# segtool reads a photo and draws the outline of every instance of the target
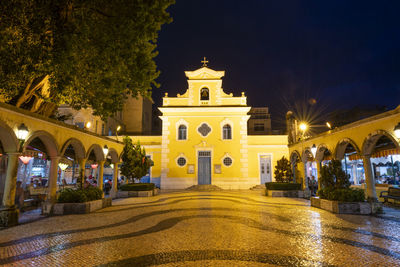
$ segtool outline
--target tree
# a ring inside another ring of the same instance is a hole
[[[70,104],[75,109],[90,107],[94,109],[94,115],[99,115],[104,119],[122,109],[123,104],[128,95],[147,97],[151,95],[151,88],[160,86],[154,81],[159,75],[153,58],[158,54],[155,50],[158,33],[162,25],[172,20],[166,10],[175,0],[94,0],[90,1],[76,0],[42,1],[8,0],[0,2],[0,101],[12,104],[48,116],[54,112],[60,103]]]
[[[329,163],[321,168],[321,184],[322,188],[333,188],[340,189],[349,188],[351,183],[350,182],[350,175],[346,174],[344,170],[342,169],[342,165],[340,160],[331,160]]]
[[[145,149],[141,147],[139,142],[134,146],[130,137],[126,136],[123,141],[124,142],[124,146],[122,154],[122,160],[123,162],[121,168],[121,174],[125,176],[129,180],[135,181],[135,179],[139,179],[146,175],[152,163],[150,159],[146,157]]]
[[[275,180],[278,182],[291,182],[293,178],[293,175],[291,166],[290,161],[283,156],[280,160],[278,160],[276,165],[275,168],[274,174],[275,176]]]

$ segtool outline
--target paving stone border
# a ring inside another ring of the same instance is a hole
[[[377,203],[365,202],[343,202],[321,199],[318,197],[311,197],[311,206],[314,207],[329,211],[333,213],[340,214],[347,214],[364,215],[368,215],[375,214],[382,206],[382,204],[378,202]]]
[[[264,195],[271,197],[288,197],[299,198],[303,198],[304,196],[304,192],[301,190],[272,190],[264,189],[263,192]]]
[[[102,199],[97,200],[81,203],[58,203],[54,204],[52,214],[55,215],[78,214],[84,214],[96,211],[101,209],[107,207],[111,206],[112,202],[111,198],[104,198]]]

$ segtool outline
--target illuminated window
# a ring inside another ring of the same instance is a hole
[[[230,157],[225,157],[223,160],[223,164],[228,167],[231,166],[233,161],[232,160]]]
[[[223,139],[232,139],[231,126],[227,124],[223,126]]]
[[[183,157],[179,157],[177,160],[177,164],[182,167],[186,165],[186,159]]]
[[[202,88],[200,91],[200,99],[203,101],[205,101],[209,100],[209,89],[207,88]]]
[[[186,140],[187,138],[187,127],[184,125],[180,125],[178,129],[178,140]]]

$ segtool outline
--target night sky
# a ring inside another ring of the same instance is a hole
[[[308,109],[317,109],[321,116],[333,110],[361,106],[385,105],[391,109],[400,104],[400,1],[327,1],[249,0],[245,1],[225,0],[179,0],[168,9],[174,21],[170,24],[163,26],[159,36],[156,61],[161,73],[158,81],[162,87],[153,90],[153,98],[157,106],[161,106],[161,98],[166,91],[171,97],[188,89],[184,70],[194,70],[200,67],[202,58],[206,56],[212,69],[226,71],[223,81],[224,91],[239,96],[241,91],[246,91],[249,106],[269,106],[275,126],[281,123],[287,110],[297,103]]]

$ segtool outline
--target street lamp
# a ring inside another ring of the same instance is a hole
[[[326,126],[330,129],[332,128],[331,124],[328,122],[326,122]]]
[[[394,133],[397,138],[400,139],[400,122],[395,126],[394,131]]]
[[[299,126],[299,128],[303,133],[304,135],[304,133],[308,128],[308,127],[307,123],[303,122],[301,122]]]
[[[87,129],[90,129],[91,125],[91,123],[89,120],[85,125],[86,130]]]
[[[118,138],[118,133],[121,129],[121,127],[119,124],[116,129],[116,135],[117,141],[119,141]]]
[[[108,154],[108,152],[109,150],[107,145],[104,145],[103,150],[103,151],[105,158]]]
[[[317,150],[317,148],[315,144],[313,144],[311,148],[311,152],[314,158],[315,158]]]

